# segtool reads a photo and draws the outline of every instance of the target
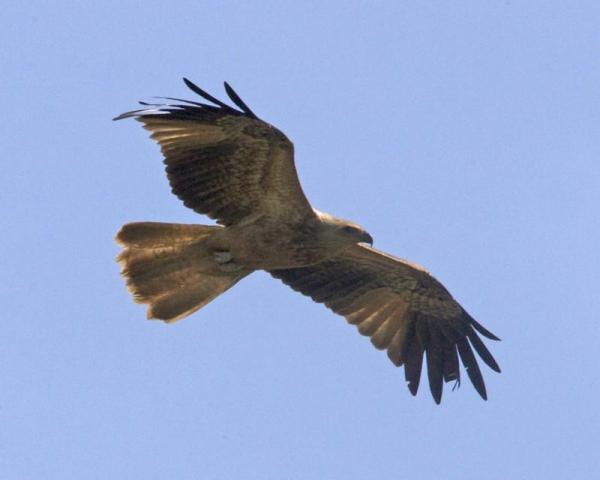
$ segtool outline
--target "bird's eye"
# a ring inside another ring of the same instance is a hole
[[[353,227],[349,226],[345,226],[344,228],[343,226],[343,231],[347,233],[351,234],[356,232],[356,229]]]

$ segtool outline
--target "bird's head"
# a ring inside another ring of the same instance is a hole
[[[371,235],[359,225],[347,222],[349,223],[339,225],[338,230],[340,235],[345,238],[355,243],[368,243],[371,247],[373,243],[373,239]]]
[[[359,225],[349,221],[331,216],[331,215],[315,210],[322,224],[325,228],[325,235],[336,244],[346,245],[358,243],[366,243],[372,246],[373,242],[373,238],[366,230]]]

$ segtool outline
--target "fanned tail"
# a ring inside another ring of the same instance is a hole
[[[147,317],[172,322],[183,318],[200,309],[251,272],[247,270],[228,272],[219,268],[207,246],[207,240],[219,229],[224,227],[148,222],[138,222],[124,225],[116,236],[116,241],[125,248],[116,258],[122,267],[121,274],[125,277],[127,285],[136,302],[148,304]]]

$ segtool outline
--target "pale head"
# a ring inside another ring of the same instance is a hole
[[[364,228],[357,224],[343,219],[338,218],[321,211],[315,210],[323,227],[323,235],[325,239],[340,246],[345,246],[358,243],[362,243],[373,244],[373,238]]]

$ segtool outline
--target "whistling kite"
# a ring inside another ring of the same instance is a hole
[[[211,104],[168,98],[177,104],[142,104],[145,108],[120,115],[116,120],[131,117],[141,122],[160,145],[172,191],[188,207],[217,221],[213,226],[145,222],[125,224],[115,238],[125,248],[118,258],[129,288],[137,302],[148,304],[147,316],[170,322],[186,317],[205,305],[255,270],[265,270],[291,287],[343,316],[379,349],[384,349],[395,366],[403,365],[410,392],[415,396],[419,384],[424,353],[426,357],[430,389],[436,402],[441,401],[443,382],[460,381],[459,356],[478,394],[486,400],[485,386],[472,346],[489,368],[499,372],[500,368],[476,332],[492,340],[499,340],[469,315],[440,283],[421,267],[372,248],[372,237],[360,226],[313,209],[301,188],[294,163],[293,144],[282,132],[258,118],[226,82],[225,91],[238,110],[216,99],[185,78],[186,86]]]

